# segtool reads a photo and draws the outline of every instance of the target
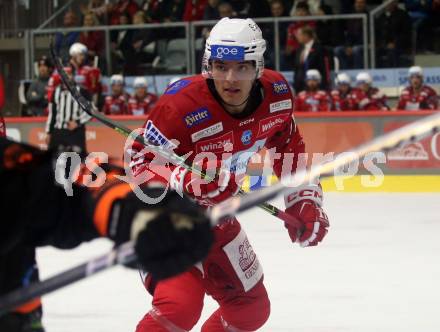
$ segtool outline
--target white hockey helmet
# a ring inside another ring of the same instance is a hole
[[[372,81],[372,79],[371,75],[367,72],[361,72],[357,74],[356,79],[356,84],[358,85],[364,83],[371,85]]]
[[[136,77],[133,82],[133,86],[135,89],[140,88],[147,88],[148,86],[147,79],[146,81],[145,77]]]
[[[351,79],[349,75],[345,73],[341,73],[337,75],[335,79],[335,85],[337,86],[343,84],[351,85]]]
[[[423,69],[419,66],[413,66],[409,68],[408,73],[408,77],[417,76],[423,78]]]
[[[111,76],[110,80],[110,84],[111,86],[117,84],[123,85],[124,83],[124,77],[122,75],[118,74],[115,74]]]
[[[212,29],[205,45],[205,49],[202,64],[202,75],[207,78],[212,78],[211,61],[215,59],[219,60],[242,61],[255,61],[256,69],[255,78],[259,78],[263,74],[264,66],[264,54],[266,47],[266,42],[263,38],[261,30],[255,22],[250,18],[244,19],[230,18],[224,17]]]
[[[88,49],[84,44],[80,43],[76,43],[72,44],[69,50],[69,54],[70,56],[74,56],[80,54],[86,54],[88,51]]]
[[[305,81],[314,80],[320,82],[321,82],[322,78],[320,72],[318,70],[314,69],[309,69],[311,70],[307,70],[306,74]]]

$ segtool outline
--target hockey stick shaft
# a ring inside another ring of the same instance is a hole
[[[397,148],[402,147],[404,144],[418,141],[426,137],[440,132],[440,113],[436,113],[383,135],[378,137],[355,148],[348,153],[339,153],[333,160],[317,166],[313,166],[309,171],[305,170],[300,171],[293,175],[282,179],[276,184],[254,192],[245,196],[235,196],[213,207],[211,211],[211,219],[218,220],[226,215],[231,216],[283,194],[290,189],[289,187],[296,187],[313,182],[315,178],[331,176],[335,171],[356,161],[370,153],[381,152],[385,153]]]
[[[134,135],[130,129],[113,121],[101,113],[95,111],[93,106],[78,90],[75,85],[67,75],[63,69],[60,60],[56,55],[53,47],[51,44],[51,54],[56,67],[61,77],[64,84],[83,110],[92,117],[98,120],[105,125],[113,129],[126,137],[130,137],[137,142],[147,147],[152,151],[160,155],[170,161],[175,165],[179,165],[196,174],[203,177],[202,171],[185,164],[185,158],[179,156],[174,153],[159,146],[151,145],[143,135]],[[258,206],[268,213],[295,227],[302,227],[302,225],[297,219],[274,206],[268,203],[263,202]],[[245,195],[245,193],[240,189],[240,195]]]
[[[134,252],[134,247],[132,242],[128,242],[114,249],[110,252],[56,275],[41,282],[33,283],[27,287],[18,289],[0,298],[0,315],[4,314],[25,303],[33,299],[49,293],[103,271],[113,266],[121,264],[127,264],[136,260],[136,256]]]
[[[99,257],[79,266],[64,272],[45,281],[32,284],[26,288],[22,288],[0,298],[0,315],[32,299],[51,292],[104,270],[120,263],[128,263],[135,259],[132,243],[127,243],[107,254]],[[403,145],[407,142],[413,142],[440,131],[440,113],[420,120],[377,138],[354,149],[358,157],[365,156],[368,152],[388,151]],[[242,197],[236,196],[213,208],[210,213],[212,219],[219,220],[223,217],[235,214],[253,207],[257,204],[276,197],[284,191],[284,185],[280,183],[273,186]],[[356,154],[346,155],[340,155],[335,160],[314,168],[309,172],[302,172],[302,184],[318,176],[330,176],[335,169],[349,164],[356,158]],[[293,178],[289,181],[297,180]]]

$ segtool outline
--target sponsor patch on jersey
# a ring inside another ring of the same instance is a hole
[[[184,88],[190,84],[192,82],[189,80],[180,80],[175,82],[167,88],[164,94],[173,95],[177,93]]]
[[[254,122],[254,118],[251,118],[244,120],[239,123],[239,127],[247,125],[253,122]]]
[[[230,150],[233,146],[234,142],[234,136],[232,131],[229,132],[219,137],[199,142],[196,145],[196,149],[197,153],[204,152],[208,152],[219,153]]]
[[[241,138],[241,142],[245,145],[247,145],[251,143],[252,139],[252,132],[251,130],[247,130],[243,132]]]
[[[177,146],[172,142],[155,126],[151,120],[148,120],[148,121],[145,128],[144,136],[151,144],[159,146],[163,146],[165,148],[169,149],[173,149]]]
[[[274,93],[279,95],[280,94],[287,94],[289,91],[290,90],[289,87],[285,81],[277,81],[272,84]]]
[[[236,61],[243,60],[245,55],[245,51],[244,47],[240,46],[215,45],[211,45],[211,59],[228,60]]]
[[[193,112],[186,114],[183,118],[187,127],[190,128],[207,120],[211,118],[211,114],[209,112],[207,108],[201,108]]]
[[[292,108],[292,101],[291,99],[288,99],[273,103],[270,104],[270,113],[274,113],[283,110],[291,110]]]
[[[274,128],[282,126],[289,117],[289,114],[282,114],[274,116],[273,116],[260,120],[259,127],[258,137],[265,134]]]
[[[219,122],[206,128],[202,130],[196,132],[191,135],[191,139],[193,143],[194,143],[200,140],[200,139],[214,135],[223,131],[223,126],[222,122]]]

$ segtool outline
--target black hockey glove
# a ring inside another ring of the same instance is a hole
[[[213,242],[213,235],[209,219],[201,208],[189,199],[180,197],[175,191],[169,191],[161,201],[153,205],[146,204],[136,197],[134,193],[130,192],[123,198],[116,199],[112,206],[108,228],[108,236],[113,239],[117,245],[130,240],[135,240],[135,250],[138,257],[138,263],[142,269],[151,273],[156,280],[167,278],[176,275],[185,271],[193,265],[205,258]],[[160,196],[163,192],[164,188],[142,188],[151,197]]]

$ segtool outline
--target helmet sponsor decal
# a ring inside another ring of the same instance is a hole
[[[197,110],[193,112],[187,113],[183,118],[186,125],[189,128],[193,127],[193,126],[201,123],[209,119],[211,119],[211,115],[206,107]]]
[[[246,59],[245,58],[245,51],[244,47],[240,46],[215,45],[211,45],[211,59],[226,60],[238,61]]]

